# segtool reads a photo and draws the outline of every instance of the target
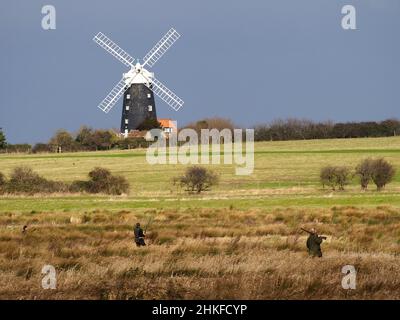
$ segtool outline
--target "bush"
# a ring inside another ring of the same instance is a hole
[[[75,193],[86,192],[88,191],[89,187],[89,181],[82,181],[78,180],[72,182],[69,187],[69,192]]]
[[[356,168],[356,173],[360,178],[360,183],[363,190],[367,189],[368,185],[371,180],[375,183],[378,191],[382,189],[388,183],[392,180],[395,174],[395,170],[393,166],[384,159],[380,158],[381,159],[366,159],[361,162]]]
[[[26,193],[30,194],[41,193],[48,193],[63,192],[67,190],[67,186],[61,182],[57,182],[48,180],[40,176],[36,173],[30,168],[26,167],[16,167],[13,171],[8,182],[5,185],[4,191],[8,193]]]
[[[339,166],[326,166],[321,169],[320,175],[320,179],[323,186],[327,185],[331,187],[333,191],[334,190],[335,190],[337,186],[340,190],[344,190],[345,184],[346,186],[349,182],[351,176],[351,172],[350,171],[347,167]]]
[[[129,192],[129,183],[124,177],[120,176],[113,176],[109,170],[102,168],[97,167],[90,172],[89,175],[90,181],[75,181],[71,184],[70,189],[71,192],[80,192],[85,191],[89,193],[102,193],[115,195],[119,195]]]
[[[356,168],[355,172],[360,178],[361,189],[366,190],[370,181],[371,181],[373,173],[374,161],[375,160],[369,159],[364,159]]]
[[[13,171],[8,182],[2,173],[0,173],[0,194],[8,193],[13,194],[26,194],[45,193],[68,192],[77,192],[100,193],[118,195],[129,192],[129,184],[125,178],[120,176],[114,176],[106,169],[96,168],[89,173],[90,180],[86,181],[75,181],[68,186],[66,183],[48,180],[35,173],[31,168],[25,167],[16,167]]]
[[[377,187],[378,192],[379,191],[383,188],[384,188],[387,183],[391,182],[395,174],[395,170],[393,166],[394,165],[392,165],[382,158],[373,161],[372,168],[372,177],[371,177],[373,181]]]
[[[38,191],[39,186],[44,184],[44,178],[42,178],[30,168],[26,167],[18,167],[13,170],[10,178],[7,189],[13,193],[16,192],[33,192]]]
[[[177,177],[174,180],[174,184],[177,184],[182,187],[185,187],[185,191],[192,193],[201,193],[202,191],[206,191],[210,190],[211,186],[218,184],[218,176],[210,170],[202,167],[196,166],[188,168],[183,176]]]
[[[335,168],[332,166],[325,166],[327,167],[323,167],[320,172],[320,179],[323,186],[325,188],[326,184],[328,186],[330,186],[334,191],[336,186],[335,173],[334,175]]]

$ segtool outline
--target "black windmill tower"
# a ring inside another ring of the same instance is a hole
[[[110,111],[122,95],[124,95],[121,122],[121,133],[127,137],[130,131],[138,129],[147,120],[157,120],[154,93],[176,111],[185,103],[180,98],[154,77],[154,73],[147,71],[145,67],[152,67],[174,43],[180,36],[175,29],[171,28],[151,50],[146,55],[142,60],[142,64],[137,61],[106,36],[100,32],[93,38],[96,43],[124,64],[130,68],[128,72],[123,74],[122,78],[115,86],[98,107],[107,114]]]

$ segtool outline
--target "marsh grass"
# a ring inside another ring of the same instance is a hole
[[[348,298],[377,299],[400,298],[400,266],[399,262],[400,212],[398,208],[387,206],[371,208],[343,207],[337,206],[330,208],[298,209],[260,209],[242,210],[232,209],[160,210],[156,211],[140,210],[107,211],[99,210],[72,213],[66,212],[4,213],[0,215],[0,299],[230,299],[343,299]],[[310,228],[315,227],[329,239],[323,245],[324,256],[321,260],[308,257],[305,248],[306,235],[299,231],[300,227]],[[138,249],[133,243],[132,222],[145,219],[151,213],[154,217],[154,222],[149,233],[148,246]],[[44,264],[54,264],[58,273],[58,290],[50,291],[41,289],[41,269]],[[358,270],[357,289],[351,292],[341,289],[341,267],[352,263]],[[71,223],[71,216],[87,216],[86,220]],[[22,235],[21,230],[23,224],[28,224],[27,232]]]

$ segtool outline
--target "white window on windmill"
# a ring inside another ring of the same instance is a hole
[[[130,94],[127,94],[126,97],[126,99],[130,99]]]
[[[127,119],[125,119],[125,124],[128,124],[129,122],[129,120]]]
[[[126,105],[125,109],[126,107],[126,111],[129,111],[130,107],[129,105]]]
[[[152,110],[152,105],[149,105],[148,107],[148,111],[151,112]]]
[[[147,98],[151,98],[151,93],[147,93]]]

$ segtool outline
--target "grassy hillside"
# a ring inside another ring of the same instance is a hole
[[[271,142],[256,143],[254,175],[236,176],[232,165],[211,166],[220,176],[221,184],[210,192],[197,196],[189,196],[171,185],[172,178],[185,170],[185,165],[148,165],[144,150],[40,155],[0,155],[0,171],[8,175],[15,166],[26,165],[48,178],[68,182],[84,178],[94,166],[102,166],[127,177],[132,187],[130,194],[125,196],[87,195],[0,196],[0,299],[14,298],[73,299],[79,298],[106,299],[199,298],[288,299],[352,299],[399,299],[400,276],[400,138]],[[382,192],[375,192],[373,184],[367,192],[361,192],[356,179],[343,191],[323,190],[318,181],[320,167],[331,164],[353,166],[366,157],[383,157],[395,165],[398,171],[394,181]],[[306,236],[298,230],[314,227],[329,238],[322,245],[324,256],[321,260],[309,258],[305,249]],[[133,245],[132,228],[137,221],[144,223],[153,216],[154,222],[149,231],[148,247],[138,249]],[[354,265],[358,273],[356,290],[346,291],[341,288],[341,268],[348,264]],[[41,285],[41,268],[46,264],[55,265],[57,272],[57,290],[42,290]],[[29,226],[26,235],[20,232],[25,223]]]
[[[220,176],[220,185],[204,196],[189,198],[172,185],[172,178],[186,170],[184,165],[148,165],[144,150],[102,152],[40,155],[0,155],[0,171],[7,175],[15,166],[26,165],[48,178],[70,182],[77,179],[85,179],[88,172],[96,166],[106,167],[114,173],[125,176],[131,184],[131,193],[126,197],[111,198],[104,196],[86,196],[80,197],[63,195],[47,197],[45,201],[38,202],[36,197],[21,198],[7,197],[0,199],[3,210],[50,210],[99,208],[118,209],[126,207],[145,207],[149,208],[190,206],[201,207],[217,207],[233,205],[243,208],[255,206],[330,206],[335,204],[348,205],[376,205],[385,204],[400,205],[398,194],[400,190],[400,169],[397,173],[394,182],[389,185],[384,192],[378,193],[371,191],[360,193],[356,178],[346,191],[333,194],[328,190],[322,190],[319,181],[319,171],[322,166],[332,164],[353,167],[361,160],[368,157],[383,157],[399,168],[400,164],[400,137],[384,138],[274,142],[256,143],[254,173],[250,176],[235,176],[235,165],[225,165],[211,166]]]

